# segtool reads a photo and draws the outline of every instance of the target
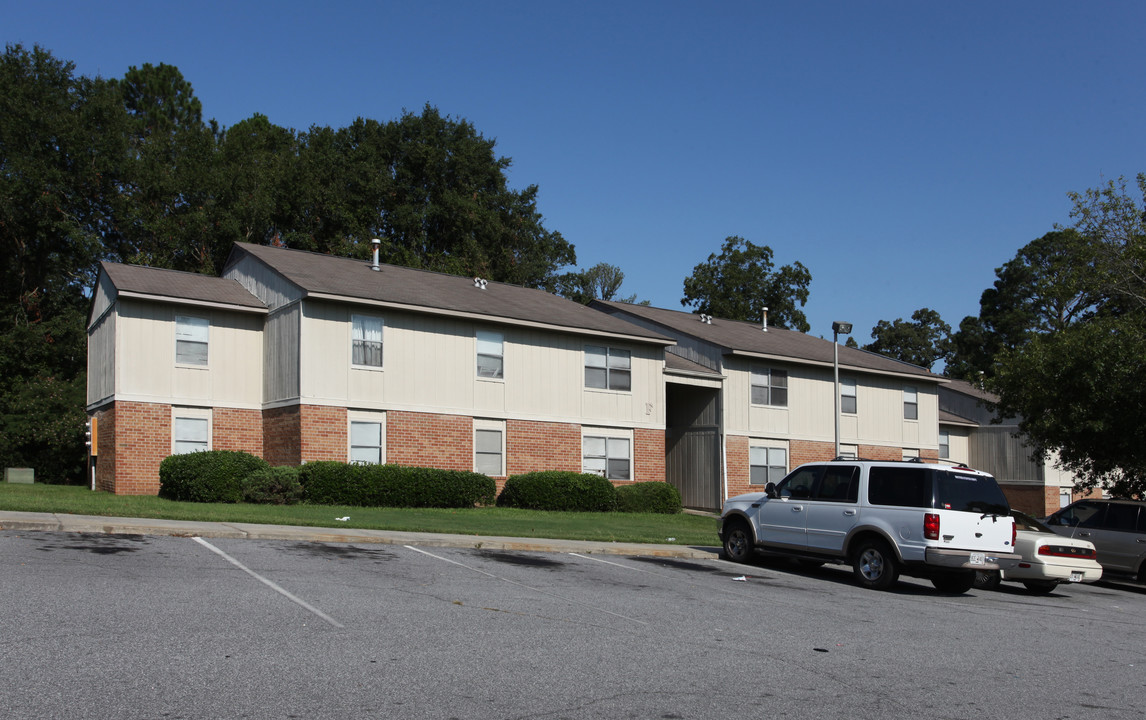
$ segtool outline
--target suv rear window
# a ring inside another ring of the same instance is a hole
[[[907,507],[934,508],[1003,515],[1009,513],[1009,506],[1003,493],[993,478],[951,471],[925,468],[875,466],[870,468],[868,498],[871,504]]]
[[[950,471],[935,471],[935,497],[936,503],[935,507],[967,512],[975,512],[987,514],[1005,515],[1009,513],[1009,505],[1002,491],[992,478]]]

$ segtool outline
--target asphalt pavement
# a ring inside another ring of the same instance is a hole
[[[0,511],[0,530],[87,533],[117,535],[143,535],[266,540],[292,540],[305,542],[394,544],[399,545],[568,553],[707,559],[719,557],[720,547],[587,541],[409,532],[348,528],[270,525],[246,523],[208,522],[7,511]]]

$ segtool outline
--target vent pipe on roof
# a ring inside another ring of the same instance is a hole
[[[767,332],[767,318],[768,308],[763,306],[762,311],[762,331]]]
[[[700,315],[700,321],[705,324],[711,324],[712,316],[702,313]]]
[[[371,241],[373,249],[373,258],[372,271],[380,271],[379,258],[381,240],[377,238],[373,238]]]
[[[479,277],[475,277],[473,280],[475,287],[482,290],[485,290],[487,285],[487,281]]]

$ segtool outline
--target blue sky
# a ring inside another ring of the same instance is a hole
[[[595,2],[196,2],[9,2],[0,29],[4,43],[40,44],[84,74],[120,78],[130,66],[164,62],[181,68],[209,116],[227,127],[258,112],[284,127],[345,126],[360,116],[385,121],[432,104],[448,115],[469,120],[511,160],[510,186],[537,185],[545,225],[576,245],[579,267],[609,261],[626,273],[622,292],[679,310],[683,280],[732,234],[773,248],[777,265],[801,261],[813,274],[807,313],[814,334],[830,337],[832,320],[851,321],[861,345],[874,325],[930,306],[955,328],[964,316],[978,313],[978,297],[1020,247],[1070,219],[1067,194],[1146,170],[1146,94],[1144,90],[1146,2]]]

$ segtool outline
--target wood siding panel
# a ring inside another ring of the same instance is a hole
[[[87,403],[91,405],[109,398],[116,392],[115,379],[115,349],[116,313],[110,313],[97,322],[88,332],[87,363]]]
[[[223,277],[234,279],[250,292],[261,300],[272,311],[285,305],[302,299],[302,292],[294,285],[256,259],[247,256],[223,272]]]
[[[267,318],[263,343],[264,361],[264,402],[274,402],[295,399],[300,396],[299,373],[300,324],[301,308],[300,304],[294,304],[272,314]]]

